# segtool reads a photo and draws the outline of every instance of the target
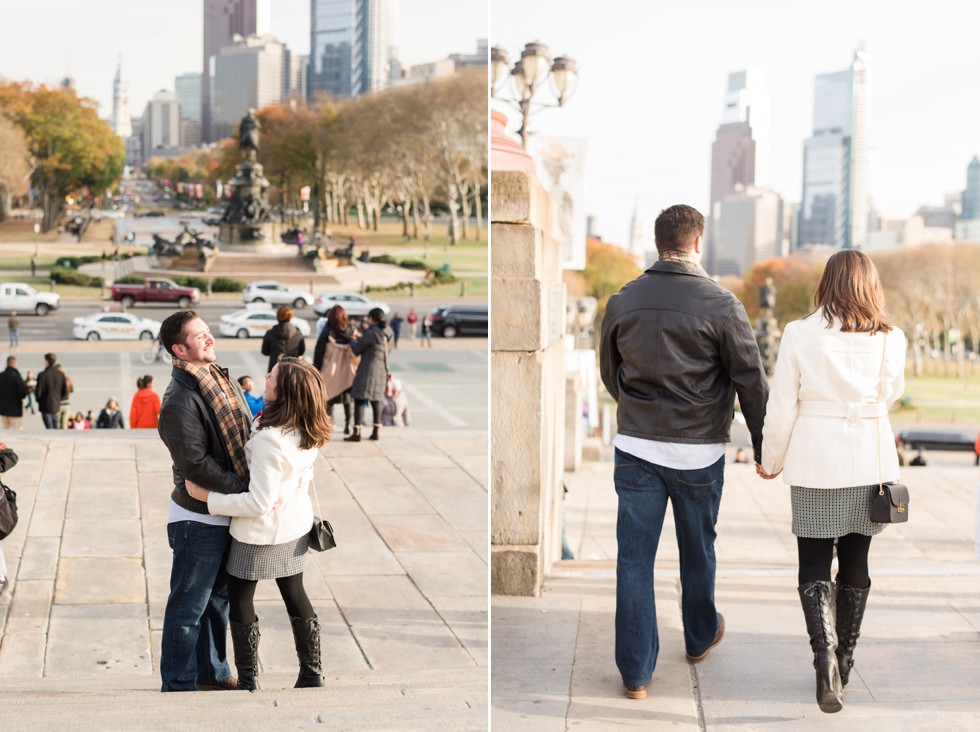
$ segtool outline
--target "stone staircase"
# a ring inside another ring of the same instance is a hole
[[[484,730],[488,729],[487,667],[474,667],[469,669],[365,671],[325,676],[326,686],[318,689],[292,689],[296,674],[260,674],[261,691],[161,694],[156,677],[111,675],[86,678],[5,678],[0,681],[0,728],[6,732],[55,729],[83,732],[90,730],[211,730],[215,732],[249,730],[289,730],[311,728],[342,730]]]

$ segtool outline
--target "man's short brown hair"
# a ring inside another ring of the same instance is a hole
[[[166,351],[172,356],[176,355],[173,351],[173,346],[177,344],[186,345],[186,337],[184,333],[184,328],[190,321],[199,317],[195,311],[189,310],[182,310],[176,312],[169,316],[162,322],[159,334],[159,338]]]
[[[655,223],[655,244],[659,253],[670,251],[693,251],[695,242],[698,237],[703,235],[704,227],[704,218],[702,214],[692,207],[680,204],[662,210]]]

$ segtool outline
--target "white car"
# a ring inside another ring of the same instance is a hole
[[[267,331],[277,324],[276,312],[271,307],[257,308],[253,306],[220,317],[219,331],[223,336],[240,338],[263,337]],[[301,318],[293,318],[292,322],[304,337],[308,337],[312,334],[310,324]]]
[[[296,309],[301,309],[313,303],[314,298],[311,293],[293,288],[277,281],[255,281],[250,283],[243,292],[243,300],[246,304],[256,302],[260,303],[264,302],[279,305],[289,305]]]
[[[343,307],[348,316],[365,317],[373,308],[379,308],[387,315],[390,311],[389,305],[384,302],[372,300],[361,294],[348,292],[323,293],[317,297],[314,303],[314,312],[318,315],[322,316],[334,306],[339,305]]]
[[[152,340],[157,338],[161,325],[161,321],[140,317],[130,313],[118,312],[100,312],[94,314],[73,319],[73,336],[77,339],[94,341],[103,340]]]

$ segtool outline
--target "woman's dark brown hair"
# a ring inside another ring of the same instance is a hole
[[[348,328],[349,322],[348,316],[344,308],[340,305],[335,305],[327,312],[327,327],[334,331],[344,331]]]
[[[281,306],[277,312],[277,323],[285,323],[291,321],[293,316],[293,312],[291,308],[287,306]]]
[[[814,297],[815,306],[824,310],[822,316],[832,328],[835,319],[841,322],[841,332],[866,332],[873,335],[879,332],[889,332],[893,327],[886,315],[884,293],[875,265],[867,256],[856,250],[842,250],[831,256],[827,263]]]
[[[294,357],[284,356],[277,362],[278,368],[274,400],[267,401],[259,419],[259,428],[272,427],[284,428],[286,432],[296,431],[300,433],[300,449],[319,448],[330,440],[332,425],[325,407],[328,400],[326,390],[319,372],[311,363]]]

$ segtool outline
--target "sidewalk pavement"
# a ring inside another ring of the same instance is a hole
[[[626,700],[614,659],[616,508],[612,461],[586,463],[580,471],[566,474],[568,539],[577,560],[556,563],[539,598],[492,597],[491,719],[493,731],[608,730],[626,728],[709,730],[976,730],[980,716],[980,562],[974,554],[974,523],[979,475],[971,454],[932,454],[928,467],[902,469],[911,493],[910,522],[889,527],[872,542],[870,562],[873,586],[842,713],[822,714],[816,704],[814,671],[797,590],[796,542],[790,530],[789,490],[780,478],[767,482],[756,477],[753,464],[728,464],[718,527],[716,601],[727,622],[725,640],[699,665],[686,662],[679,608],[678,556],[670,512],[660,542],[655,579],[661,651],[647,699]]]
[[[288,618],[274,582],[261,582],[256,598],[262,633],[260,692],[160,694],[158,673],[162,618],[168,594],[171,554],[165,533],[172,478],[169,454],[154,431],[95,432],[27,431],[0,434],[18,452],[20,463],[2,477],[17,492],[20,521],[13,534],[2,542],[12,586],[0,599],[0,729],[292,729],[322,723],[333,729],[487,729],[487,434],[477,431],[383,433],[381,442],[343,443],[337,434],[316,463],[316,487],[321,507],[336,529],[338,548],[311,554],[304,581],[321,622],[325,688],[293,691],[297,664]]]

